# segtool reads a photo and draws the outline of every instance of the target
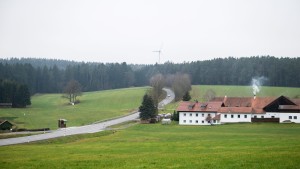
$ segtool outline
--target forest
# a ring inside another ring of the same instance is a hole
[[[30,94],[29,90],[27,86],[28,85],[20,84],[19,84],[15,82],[7,80],[1,80],[0,78],[0,104],[11,104],[10,107],[19,108],[26,107],[27,105],[31,105]]]
[[[149,81],[152,76],[159,74],[166,76],[178,73],[189,74],[192,85],[250,85],[252,77],[265,77],[264,85],[271,86],[300,87],[300,58],[289,58],[285,57],[279,58],[271,56],[252,56],[254,57],[232,58],[234,57],[222,58],[217,58],[212,60],[178,63],[167,62],[163,64],[145,65],[139,65],[127,64],[126,62],[120,63],[101,63],[79,62],[62,60],[23,58],[0,59],[0,79],[13,81],[27,85],[31,93],[59,93],[63,92],[65,85],[71,80],[75,80],[79,82],[82,87],[82,91],[91,91],[149,85]]]

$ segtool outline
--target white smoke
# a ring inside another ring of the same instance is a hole
[[[262,76],[260,77],[256,77],[252,78],[251,85],[252,83],[253,95],[254,95],[256,96],[258,92],[259,94],[261,87],[263,84],[267,79],[266,77]]]

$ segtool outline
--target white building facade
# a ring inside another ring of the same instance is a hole
[[[280,124],[281,123],[291,122],[294,123],[300,123],[300,113],[279,113]]]
[[[179,112],[179,124],[182,125],[205,125],[220,124],[220,121],[216,119],[213,119],[216,117],[217,113],[218,112]]]
[[[233,113],[235,114],[231,113],[223,113],[222,115],[221,113],[221,118],[220,120],[221,124],[224,123],[234,123],[247,122],[251,122],[251,113],[246,114],[242,113],[244,114],[240,113]]]
[[[271,97],[264,97],[244,98],[234,97],[232,98],[228,97],[224,97],[223,101],[215,101],[203,103],[193,102],[181,102],[177,110],[179,114],[179,125],[210,125],[214,124],[235,123],[267,122],[292,123],[300,123],[300,99],[290,99],[284,96],[281,96],[277,98]]]

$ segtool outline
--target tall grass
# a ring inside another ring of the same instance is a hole
[[[297,168],[299,164],[300,153],[300,125],[296,124],[270,124],[264,123],[242,124],[235,124],[216,126],[180,126],[174,123],[171,125],[163,125],[159,124],[151,125],[135,125],[125,130],[111,131],[107,131],[100,133],[67,137],[30,144],[0,147],[0,151],[3,158],[0,159],[1,167],[6,168],[50,168],[54,169],[59,168],[244,168]]]

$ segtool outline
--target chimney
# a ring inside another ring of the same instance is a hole
[[[227,100],[227,96],[226,94],[223,100],[224,105]]]

